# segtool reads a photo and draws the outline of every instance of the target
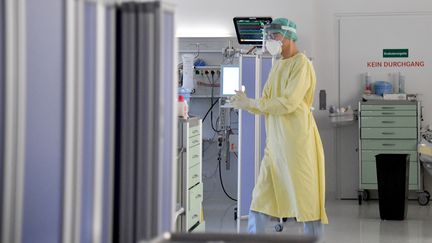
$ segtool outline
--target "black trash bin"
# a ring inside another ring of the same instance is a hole
[[[376,158],[376,165],[378,185],[379,206],[380,216],[382,220],[404,220],[406,216],[407,212],[408,183],[409,173],[409,154],[379,154],[375,156]]]

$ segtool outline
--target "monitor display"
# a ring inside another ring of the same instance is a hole
[[[221,86],[220,88],[221,92],[221,96],[228,96],[235,95],[235,90],[239,90],[240,88],[240,73],[239,66],[229,65],[221,66]]]
[[[233,19],[237,37],[239,44],[245,45],[249,45],[262,46],[263,35],[262,31],[265,25],[269,24],[273,21],[271,17],[236,17]]]

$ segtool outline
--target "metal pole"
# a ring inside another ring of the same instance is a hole
[[[83,180],[83,147],[84,125],[84,0],[69,0],[65,2],[65,102],[65,125],[64,148],[64,171],[63,212],[62,243],[79,242],[81,238],[81,224],[82,192],[81,187]]]
[[[7,33],[5,39],[6,72],[5,89],[5,133],[4,166],[4,188],[2,228],[2,242],[21,242],[22,206],[24,176],[25,142],[25,114],[26,92],[25,59],[26,55],[25,36],[25,0],[5,0],[5,14],[6,18],[5,31]]]
[[[109,84],[109,90],[108,94],[110,98],[109,103],[109,152],[109,177],[108,182],[109,194],[107,198],[109,198],[108,209],[109,216],[105,219],[108,223],[108,227],[107,232],[109,235],[107,237],[109,243],[113,241],[112,233],[113,229],[113,216],[114,184],[114,160],[115,140],[114,142],[115,134],[115,106],[116,102],[115,87],[115,65],[116,51],[115,53],[116,41],[115,33],[116,19],[115,9],[111,6],[108,11],[111,16],[111,20],[109,25],[110,31],[110,50],[111,50],[109,58],[110,77]]]
[[[255,126],[254,130],[255,136],[254,151],[255,155],[254,168],[254,178],[255,178],[254,182],[256,183],[258,179],[259,173],[261,154],[261,122],[260,115],[255,115]],[[255,99],[258,99],[260,95],[261,84],[262,70],[262,57],[261,55],[257,55],[255,61],[256,61],[255,66],[256,64],[255,73]]]
[[[242,182],[241,178],[242,174],[242,152],[241,154],[242,148],[241,149],[242,139],[242,111],[238,109],[238,149],[238,165],[237,194],[237,233],[240,233],[241,221],[241,207],[242,199],[241,194]],[[239,76],[240,82],[240,87],[242,86],[242,82],[243,56],[240,55],[239,62],[239,68],[240,72]]]
[[[81,0],[76,1],[75,26],[75,36],[74,40],[75,52],[76,53],[74,67],[76,77],[75,82],[76,91],[75,98],[75,123],[76,121],[75,130],[76,128],[74,141],[75,151],[75,159],[74,168],[75,174],[74,181],[74,200],[73,231],[74,242],[80,242],[81,236],[81,225],[82,197],[83,173],[83,148],[84,126],[84,51],[84,2]]]

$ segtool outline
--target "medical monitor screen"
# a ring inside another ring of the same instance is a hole
[[[272,22],[272,17],[235,17],[233,20],[236,31],[237,37],[239,44],[245,45],[249,45],[262,46],[263,33],[262,33],[264,26]]]
[[[221,66],[221,96],[230,96],[235,94],[235,90],[240,90],[240,75],[239,66]]]

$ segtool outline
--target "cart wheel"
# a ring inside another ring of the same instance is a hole
[[[278,232],[282,232],[283,230],[283,225],[281,224],[276,224],[275,227],[275,231]]]
[[[288,218],[282,218],[283,223],[284,222],[287,222]]]
[[[359,192],[358,199],[358,204],[361,205],[362,205],[362,196]]]
[[[363,201],[368,201],[370,197],[370,194],[368,190],[366,190],[362,191],[362,194],[361,194]]]
[[[418,203],[423,206],[424,206],[428,205],[430,197],[427,193],[420,193],[418,197]]]
[[[430,200],[430,193],[429,192],[425,190],[424,192],[427,196]]]

